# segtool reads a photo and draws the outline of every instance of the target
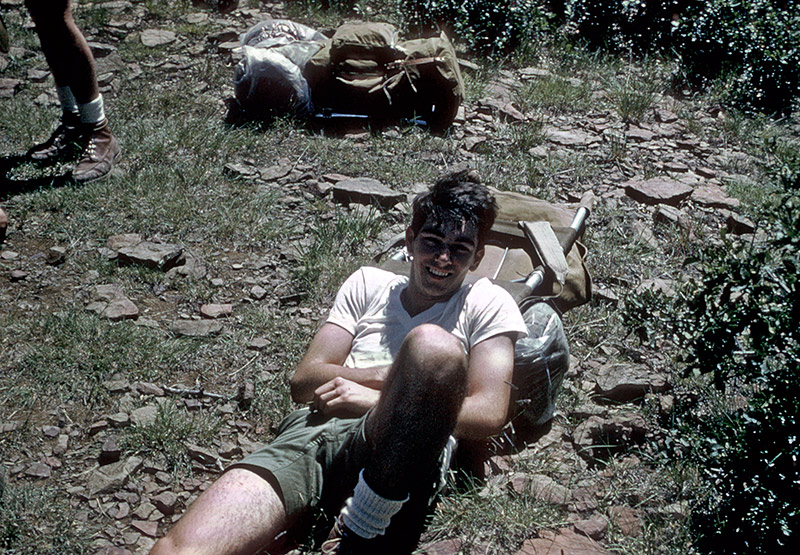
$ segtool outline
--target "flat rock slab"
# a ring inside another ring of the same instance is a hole
[[[0,98],[11,98],[15,94],[17,89],[21,83],[21,81],[16,79],[8,78],[0,78]]]
[[[577,521],[573,523],[574,530],[579,533],[595,540],[600,540],[605,536],[608,530],[609,524],[606,518],[601,515],[594,515],[588,519]]]
[[[390,209],[396,204],[404,201],[406,197],[404,193],[399,193],[388,188],[377,180],[370,178],[356,178],[339,181],[332,187],[334,201],[346,204],[353,203],[365,205],[370,205],[377,204],[383,208]]]
[[[152,502],[158,510],[167,515],[171,515],[175,512],[179,499],[176,493],[169,491],[164,491],[151,499]]]
[[[141,32],[140,39],[144,46],[155,47],[165,45],[174,42],[177,37],[175,33],[167,30],[148,29]]]
[[[91,473],[87,481],[87,487],[91,496],[112,492],[121,488],[127,483],[131,475],[135,472],[142,466],[143,460],[138,457],[133,456],[125,460],[100,467]]]
[[[651,141],[657,137],[658,135],[652,131],[636,126],[631,126],[626,132],[626,137],[633,142],[640,143],[647,142]]]
[[[529,477],[529,483],[528,488],[530,493],[537,499],[549,504],[565,507],[571,501],[571,494],[570,490],[546,475],[536,474]]]
[[[143,265],[149,268],[165,271],[177,265],[180,260],[184,250],[182,246],[174,244],[158,243],[143,241],[133,246],[120,248],[118,251],[118,260],[124,264],[138,264]]]
[[[596,371],[594,379],[595,383],[595,392],[601,399],[617,402],[627,402],[642,398],[649,392],[660,393],[668,390],[668,384],[665,376],[654,372],[645,366],[629,364],[609,364],[603,366]]]
[[[234,177],[238,177],[248,179],[259,177],[259,169],[253,165],[234,163],[227,163],[223,168],[223,172],[228,175]]]
[[[278,164],[269,167],[260,169],[259,172],[261,179],[268,182],[276,181],[281,178],[286,177],[292,170],[292,166],[289,164]]]
[[[131,520],[131,527],[137,530],[143,534],[150,537],[156,537],[158,529],[158,524],[157,522],[141,520]]]
[[[107,318],[112,321],[120,321],[126,319],[137,319],[139,316],[139,310],[137,306],[127,298],[122,290],[118,285],[108,284],[95,286],[95,296],[98,300],[87,305],[87,309]]]
[[[148,405],[136,409],[131,412],[130,417],[132,423],[137,426],[146,426],[153,425],[157,419],[158,409],[158,405]]]
[[[177,335],[192,337],[203,337],[219,333],[223,328],[222,324],[212,320],[176,320],[171,327],[171,331]]]
[[[726,227],[728,231],[736,235],[753,234],[756,229],[756,224],[747,218],[743,216],[733,213],[729,213],[726,219]]]
[[[722,187],[712,184],[705,184],[699,186],[694,189],[691,195],[691,200],[701,205],[714,208],[719,208],[732,209],[736,208],[740,205],[740,201],[735,198],[729,197]]]
[[[484,106],[497,111],[501,119],[508,121],[515,121],[519,122],[525,120],[525,115],[520,112],[513,104],[504,98],[490,97],[485,97],[478,102],[479,106]]]
[[[205,465],[215,465],[219,459],[218,455],[215,451],[192,444],[187,444],[187,450],[188,454],[191,459]]]
[[[630,198],[644,204],[651,205],[666,204],[672,206],[676,206],[691,195],[693,191],[692,187],[680,182],[674,180],[662,178],[654,178],[644,181],[634,180],[624,183],[625,191]]]
[[[638,414],[629,413],[616,415],[606,418],[592,416],[580,423],[575,429],[572,435],[574,443],[583,457],[594,458],[593,450],[603,451],[609,449],[641,444],[648,430],[647,422]]]
[[[549,142],[562,146],[589,146],[602,141],[599,137],[590,135],[582,130],[575,129],[567,130],[552,128],[547,128],[545,132],[546,137]]]
[[[200,307],[200,312],[203,317],[211,319],[224,318],[229,316],[233,313],[233,308],[232,304],[205,304]]]
[[[117,251],[123,248],[129,248],[134,247],[143,241],[143,237],[139,234],[135,233],[128,233],[126,234],[119,234],[108,237],[107,242],[108,248]]]
[[[39,479],[46,479],[50,477],[51,473],[51,467],[44,463],[39,462],[31,464],[26,470],[25,473],[28,476]]]
[[[463,544],[462,540],[453,538],[455,539],[447,539],[428,544],[422,547],[421,553],[425,555],[457,555],[463,553]]]
[[[565,528],[555,532],[542,530],[540,538],[526,540],[516,555],[603,555],[612,553],[598,544],[592,539],[577,533],[573,529]]]

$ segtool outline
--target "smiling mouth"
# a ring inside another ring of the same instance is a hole
[[[451,274],[452,273],[439,270],[436,269],[431,267],[427,267],[428,272],[435,277],[440,278],[445,278],[451,275]]]

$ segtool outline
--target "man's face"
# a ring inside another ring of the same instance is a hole
[[[409,294],[413,296],[416,302],[429,305],[446,300],[460,288],[468,272],[477,268],[482,258],[484,252],[483,248],[478,249],[477,230],[474,225],[463,222],[447,225],[431,225],[428,219],[416,235],[409,227],[406,231],[406,246],[413,257],[409,283]]]

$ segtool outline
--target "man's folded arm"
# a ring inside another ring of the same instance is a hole
[[[321,386],[339,377],[373,389],[380,389],[389,366],[370,368],[351,368],[343,365],[352,348],[353,334],[334,323],[325,323],[316,333],[290,381],[292,399],[297,403],[309,403],[314,399],[315,391]]]
[[[501,334],[488,338],[473,346],[469,356],[469,382],[467,395],[460,411],[454,436],[464,439],[484,439],[500,432],[505,423],[509,404],[514,363],[514,341],[511,334]]]

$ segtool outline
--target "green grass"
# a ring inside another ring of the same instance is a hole
[[[217,437],[222,426],[222,421],[218,416],[202,411],[189,412],[184,408],[179,407],[175,401],[168,400],[158,405],[155,421],[149,424],[135,425],[123,430],[120,443],[127,452],[152,458],[164,464],[169,471],[187,471],[190,466],[187,444],[208,445]]]
[[[513,493],[501,488],[498,492],[488,495],[480,495],[485,485],[480,483],[474,483],[446,495],[437,507],[433,520],[429,527],[428,537],[438,539],[457,538],[462,540],[466,546],[477,547],[488,544],[492,549],[491,553],[514,553],[520,548],[523,541],[531,536],[532,529],[548,528],[564,521],[562,516],[558,510],[535,499],[530,493]]]
[[[585,111],[591,106],[591,90],[590,85],[583,81],[574,83],[565,77],[551,75],[526,81],[517,94],[517,100],[523,112],[542,110],[555,114],[571,113]]]
[[[96,531],[91,524],[79,518],[80,509],[71,506],[61,488],[36,485],[8,485],[0,498],[0,550],[7,554],[40,554],[55,555],[67,553],[78,554],[94,552],[88,546]]]
[[[628,123],[638,123],[643,121],[653,107],[659,94],[664,90],[665,85],[656,72],[648,72],[642,75],[637,74],[629,67],[623,74],[607,79],[605,83],[606,93],[612,105],[621,119]]]
[[[301,250],[301,266],[296,276],[303,289],[324,300],[332,300],[340,284],[354,271],[366,261],[365,242],[377,236],[382,228],[381,218],[375,209],[361,211],[355,210],[350,212],[338,211],[331,217],[318,218],[309,230],[310,244]]]
[[[105,406],[109,397],[101,383],[115,374],[122,374],[133,380],[153,380],[164,370],[183,364],[189,364],[198,347],[194,343],[167,338],[157,331],[125,322],[115,324],[79,309],[62,309],[56,312],[29,319],[21,318],[21,314],[12,312],[3,316],[4,345],[11,347],[9,342],[13,336],[18,345],[4,362],[8,379],[0,389],[0,397],[4,404],[40,409],[54,404],[74,408],[75,404],[91,409]]]

